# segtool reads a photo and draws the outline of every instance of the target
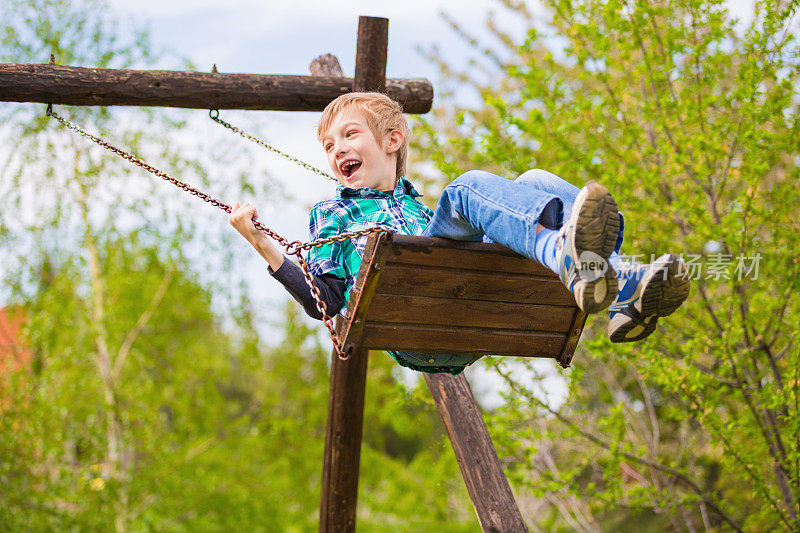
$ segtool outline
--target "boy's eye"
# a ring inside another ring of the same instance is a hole
[[[358,132],[355,131],[357,130],[351,130],[346,133],[347,138]]]

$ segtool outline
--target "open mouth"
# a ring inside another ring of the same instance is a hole
[[[348,160],[341,164],[340,169],[341,172],[344,177],[347,178],[351,177],[361,166],[361,162],[354,160]]]

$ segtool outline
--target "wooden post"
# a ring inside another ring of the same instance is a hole
[[[523,520],[476,402],[464,375],[453,376],[448,374],[424,374],[425,378],[449,435],[460,469],[478,517],[482,530],[486,532],[527,532],[528,530]]]
[[[355,72],[353,84],[353,91],[367,91],[386,92],[386,67],[388,44],[388,18],[360,16],[359,20]]]
[[[328,418],[327,424],[321,490],[321,502],[319,531],[324,532],[355,532],[358,482],[363,423],[363,414],[368,356],[368,351],[359,349],[353,351],[347,360],[342,362],[334,352],[332,358]]]
[[[334,352],[332,359],[329,407],[322,481],[319,531],[324,532],[355,532],[360,453],[363,425],[363,413],[368,357],[367,351],[356,347],[346,361],[341,361]],[[386,50],[388,34],[388,19],[361,16],[359,20],[355,75],[352,90],[385,89]]]

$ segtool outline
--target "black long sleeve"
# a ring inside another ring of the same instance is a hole
[[[302,268],[285,257],[282,265],[276,270],[268,268],[271,275],[284,286],[296,301],[302,305],[306,313],[313,318],[321,320],[322,316],[317,308],[315,300],[307,283]],[[327,315],[333,316],[341,310],[344,300],[344,292],[346,288],[346,281],[332,274],[323,274],[319,276],[314,276],[314,283],[320,292],[321,300],[325,303]]]

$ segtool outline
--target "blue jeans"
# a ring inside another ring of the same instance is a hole
[[[445,188],[436,207],[433,218],[425,229],[423,235],[449,238],[459,240],[494,242],[499,243],[529,258],[534,258],[533,250],[537,222],[550,229],[557,229],[569,218],[575,199],[580,189],[557,176],[544,170],[534,169],[524,173],[512,181],[488,172],[475,170],[464,173]],[[624,219],[620,215],[620,228],[615,249],[618,253],[623,241]]]

